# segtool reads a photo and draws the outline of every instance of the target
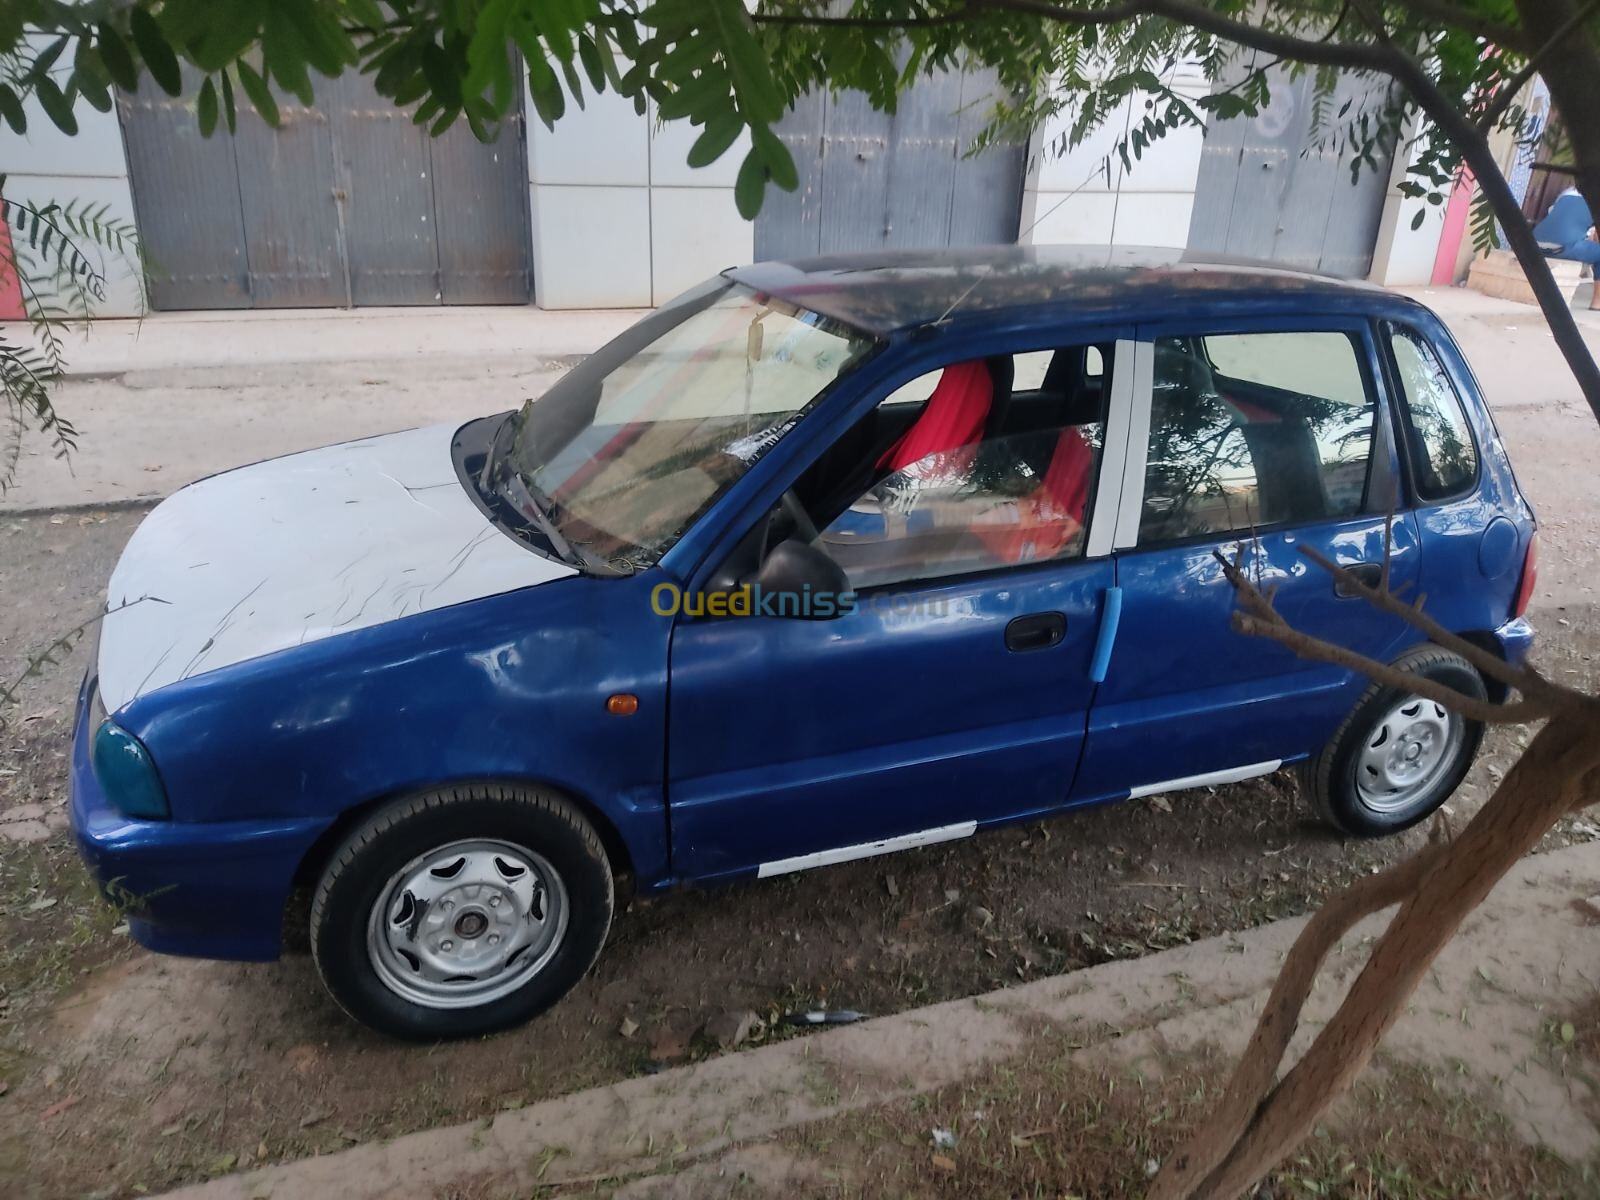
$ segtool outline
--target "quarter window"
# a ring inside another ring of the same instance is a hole
[[[1376,411],[1351,334],[1331,332],[1272,332],[1160,338],[1156,339],[1151,419],[1139,544],[1146,545],[1257,528],[1353,516],[1364,509]]]
[[[1406,439],[1417,495],[1424,500],[1440,500],[1466,489],[1478,475],[1477,452],[1461,401],[1433,349],[1419,334],[1403,327],[1389,327],[1388,336],[1402,390],[1408,435]]]

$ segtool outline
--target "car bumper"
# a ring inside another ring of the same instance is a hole
[[[298,866],[329,821],[303,818],[218,822],[149,821],[126,817],[111,806],[92,771],[90,760],[90,705],[95,680],[90,675],[79,692],[70,771],[71,822],[80,853],[109,900],[126,910],[131,934],[146,948],[169,954],[250,961],[274,960],[280,953],[284,907]]]
[[[1503,625],[1496,630],[1494,635],[1500,647],[1502,655],[1508,663],[1520,666],[1525,662],[1535,639],[1535,632],[1531,624],[1524,618],[1519,617]]]

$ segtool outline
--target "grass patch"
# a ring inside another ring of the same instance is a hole
[[[45,1004],[76,983],[87,971],[117,955],[128,943],[116,932],[123,922],[122,913],[102,899],[68,836],[58,835],[37,843],[8,843],[0,847],[0,1013],[12,1020]]]

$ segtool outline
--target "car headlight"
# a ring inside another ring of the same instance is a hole
[[[93,733],[91,760],[94,773],[109,802],[126,816],[144,819],[165,819],[171,815],[164,787],[149,752],[138,739],[112,721],[104,719]]]

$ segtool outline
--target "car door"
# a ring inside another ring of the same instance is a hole
[[[1084,801],[1248,778],[1315,751],[1329,738],[1364,684],[1353,672],[1297,657],[1274,642],[1239,634],[1230,627],[1235,598],[1216,556],[1245,554],[1258,583],[1276,590],[1276,607],[1295,628],[1384,661],[1412,641],[1403,623],[1340,591],[1328,573],[1305,557],[1309,548],[1374,577],[1383,561],[1386,517],[1394,505],[1395,449],[1371,333],[1360,319],[1332,318],[1240,324],[1190,322],[1139,328],[1141,377],[1135,381],[1135,417],[1114,543],[1122,615],[1104,684],[1096,699],[1074,799]],[[1403,513],[1394,520],[1391,580],[1402,591],[1416,580],[1420,555],[1414,518]]]
[[[1115,567],[1109,555],[1115,502],[1129,409],[1116,404],[1111,422],[1102,420],[1106,394],[1132,395],[1131,354],[1117,355],[1114,331],[1101,331],[1067,353],[1079,381],[1050,395],[1031,378],[1003,422],[990,419],[980,444],[919,459],[902,469],[853,477],[851,463],[884,463],[935,404],[926,377],[864,397],[843,422],[841,436],[779,486],[821,508],[817,541],[847,572],[854,602],[827,620],[788,616],[678,617],[672,637],[668,785],[674,869],[683,878],[707,878],[751,871],[766,876],[971,834],[979,825],[1061,807],[1071,790],[1094,688],[1092,662]],[[1038,500],[1051,469],[1062,478],[1064,455],[1092,473],[1080,479],[1075,518]],[[839,477],[867,483],[831,506],[822,498]]]

